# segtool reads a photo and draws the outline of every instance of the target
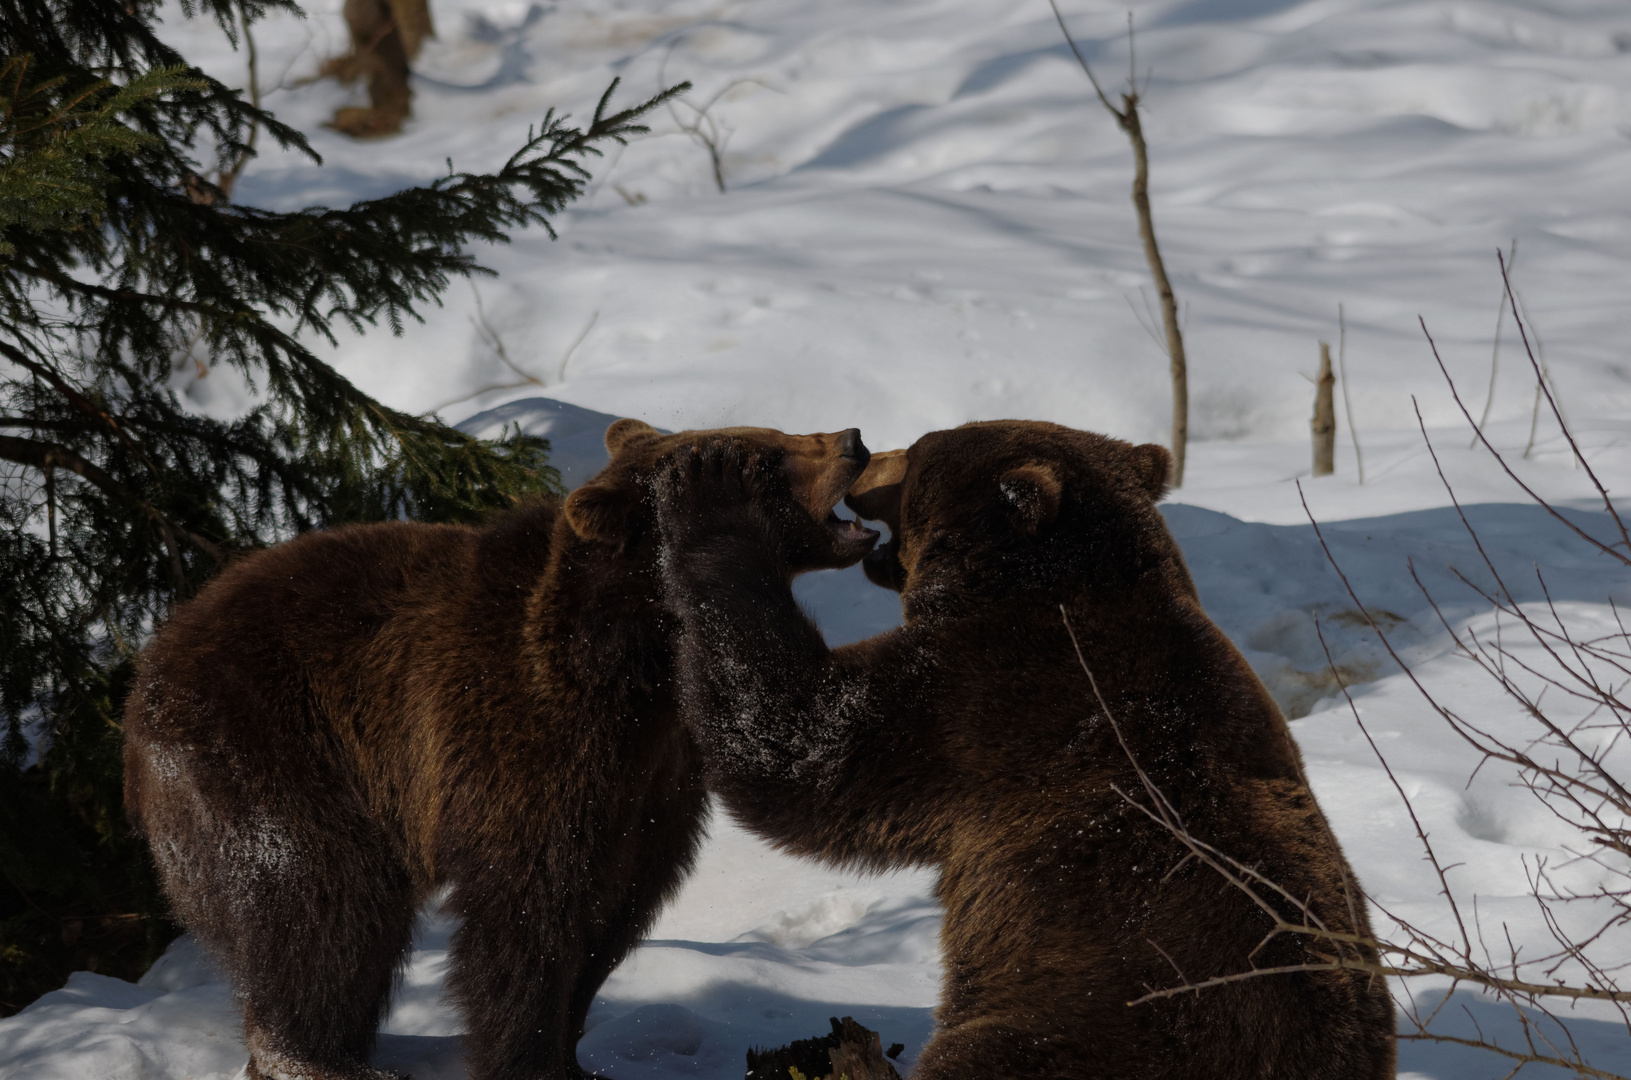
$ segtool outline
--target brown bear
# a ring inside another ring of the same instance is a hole
[[[445,910],[463,920],[452,941],[448,990],[465,1017],[468,1075],[474,1080],[582,1077],[574,1052],[595,990],[644,932],[692,863],[706,803],[700,758],[671,697],[671,623],[661,607],[651,477],[658,458],[696,436],[664,436],[637,420],[618,420],[605,435],[611,464],[568,497],[518,508],[481,527],[394,522],[315,532],[238,560],[169,620],[146,649],[125,715],[126,810],[148,839],[174,912],[231,975],[242,1007],[251,1079],[334,1080],[384,1076],[365,1063],[422,903],[445,887]],[[741,427],[727,435],[766,456],[788,496],[776,519],[792,538],[788,569],[852,566],[877,535],[831,513],[869,458],[857,432],[801,436]]]
[[[850,495],[851,506],[890,525],[894,537],[866,560],[870,577],[902,592],[905,625],[863,642],[831,650],[791,598],[781,528],[763,512],[780,484],[751,445],[727,438],[664,468],[658,514],[668,603],[684,624],[675,655],[682,711],[708,761],[708,782],[740,820],[786,850],[860,868],[938,867],[945,973],[936,1034],[918,1058],[913,1080],[1001,1080],[1005,1078],[1375,1080],[1395,1074],[1393,1009],[1383,980],[1326,962],[1343,948],[1275,929],[1275,918],[1151,815],[1164,816],[1257,890],[1278,917],[1304,925],[1298,901],[1333,934],[1370,938],[1363,898],[1309,788],[1286,722],[1239,652],[1204,614],[1180,553],[1155,506],[1167,484],[1168,452],[1041,422],[1001,421],[927,434],[906,451],[879,455]],[[1151,992],[1256,970],[1293,968],[1129,1005]],[[1344,953],[1352,962],[1376,961],[1375,952],[1358,945]]]
[[[330,126],[355,138],[372,138],[398,133],[409,115],[411,102],[410,63],[418,55],[424,41],[435,36],[428,0],[345,0],[343,14],[351,39],[351,52],[328,61],[322,72],[345,82],[364,80],[370,101],[367,107],[341,107],[336,113]]]

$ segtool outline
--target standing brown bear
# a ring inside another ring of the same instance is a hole
[[[365,1063],[421,903],[446,885],[446,910],[459,918],[447,987],[465,1017],[468,1075],[474,1080],[582,1077],[574,1052],[593,994],[675,891],[693,859],[705,805],[700,758],[671,697],[671,634],[660,603],[651,475],[661,456],[702,436],[660,434],[640,421],[618,420],[605,435],[611,464],[567,499],[522,507],[480,528],[395,522],[312,533],[238,561],[174,616],[147,648],[125,716],[126,809],[149,840],[173,910],[230,974],[242,1005],[251,1079],[354,1080],[384,1076]],[[876,537],[831,512],[869,460],[856,431],[802,437],[747,427],[720,433],[764,456],[776,484],[775,521],[788,539],[787,571],[853,565]]]
[[[849,501],[862,515],[886,520],[895,536],[866,561],[872,579],[902,591],[905,625],[869,640],[830,651],[789,594],[787,540],[764,511],[768,463],[748,444],[727,438],[666,473],[660,511],[668,601],[683,621],[676,659],[683,714],[708,759],[709,782],[741,820],[787,850],[871,870],[919,864],[939,868],[945,974],[936,1035],[919,1057],[913,1080],[1002,1080],[1006,1078],[1376,1080],[1394,1075],[1393,1012],[1383,981],[1351,970],[1309,970],[1256,977],[1128,1006],[1151,991],[1262,968],[1320,966],[1327,947],[1274,929],[1272,918],[1119,792],[1152,806],[1134,759],[1194,836],[1280,885],[1336,933],[1370,936],[1362,898],[1308,786],[1285,721],[1242,657],[1203,612],[1179,551],[1155,506],[1167,486],[1168,452],[1044,423],[1005,421],[927,434],[906,452],[876,456]],[[1264,888],[1292,922],[1302,914]]]
[[[344,82],[364,80],[369,98],[368,107],[341,107],[336,113],[330,126],[355,138],[371,138],[398,133],[411,112],[410,62],[417,57],[424,41],[435,36],[428,0],[345,0],[342,12],[350,34],[351,48],[346,55],[329,60],[322,71]]]

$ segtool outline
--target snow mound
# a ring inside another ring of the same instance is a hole
[[[509,402],[483,411],[461,422],[457,427],[468,434],[481,438],[498,438],[518,428],[523,433],[550,439],[549,463],[558,470],[567,489],[571,490],[600,471],[610,460],[604,444],[605,431],[619,417],[595,411],[545,397],[530,397]]]

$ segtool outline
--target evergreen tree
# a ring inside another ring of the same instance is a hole
[[[596,146],[644,132],[636,119],[669,95],[609,114],[610,88],[583,129],[551,113],[498,172],[477,175],[453,170],[432,183],[344,208],[278,213],[232,203],[227,189],[261,133],[316,160],[302,135],[192,66],[154,34],[158,0],[9,0],[0,18],[0,1016],[9,1014],[80,967],[133,979],[172,937],[144,850],[122,819],[119,715],[135,652],[157,622],[232,556],[314,526],[402,517],[461,521],[559,486],[543,440],[515,434],[495,444],[472,439],[431,417],[402,414],[361,393],[305,344],[384,322],[397,333],[456,278],[486,272],[470,249],[476,242],[503,242],[514,228],[541,225],[581,193]],[[250,381],[257,403],[234,421],[210,419],[184,407],[170,385],[179,363],[232,367]],[[299,11],[290,0],[191,0],[186,14],[213,17],[234,41],[269,10]]]

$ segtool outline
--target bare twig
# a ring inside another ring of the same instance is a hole
[[[1440,894],[1444,896],[1455,919],[1464,949],[1471,950],[1471,939],[1447,878],[1447,871],[1437,856],[1408,796],[1362,719],[1345,681],[1335,663],[1318,620],[1315,619],[1315,630],[1331,672],[1349,707],[1356,724],[1404,805],[1428,861],[1433,868],[1440,885]],[[1334,557],[1315,523],[1316,534],[1323,550],[1334,567]],[[1313,523],[1313,516],[1309,511],[1299,483],[1297,488],[1305,510]]]
[[[430,412],[435,413],[487,394],[534,385],[546,388],[564,381],[569,362],[598,321],[599,309],[595,309],[584,327],[563,353],[557,367],[553,383],[540,380],[511,362],[503,349],[502,341],[490,327],[486,331],[492,335],[492,340],[482,337],[506,365],[523,377],[520,381],[488,385],[435,406]],[[481,303],[478,293],[477,302],[479,312]],[[478,324],[478,333],[482,332],[482,324]],[[481,320],[485,323],[484,312]]]
[[[245,45],[250,103],[258,110],[262,101],[258,72],[258,56],[249,16],[246,9],[239,7],[240,28]],[[254,154],[260,126],[256,121],[251,123],[249,135],[244,148],[231,168],[218,173],[215,185],[225,200],[230,200],[234,186]]]
[[[1133,304],[1130,296],[1126,297],[1128,304],[1140,326],[1163,354],[1167,352],[1167,346],[1160,335],[1157,325],[1158,317],[1150,307],[1148,296],[1141,286],[1138,293],[1144,309],[1141,313],[1138,306]]]
[[[1456,403],[1469,423],[1473,425],[1478,438],[1513,482],[1538,505],[1590,544],[1627,566],[1631,566],[1631,538],[1626,535],[1625,526],[1613,506],[1606,491],[1587,465],[1587,471],[1601,495],[1610,514],[1618,525],[1628,553],[1621,553],[1595,539],[1568,520],[1520,479],[1473,421],[1470,413],[1461,399],[1423,319],[1418,318],[1435,358]],[[1570,434],[1570,445],[1579,453]]]
[[[1569,1070],[1594,1080],[1626,1080],[1623,1074],[1610,1072],[1593,1067],[1581,1059],[1512,1050],[1498,1045],[1486,1038],[1476,1040],[1422,1031],[1414,1034],[1401,1034],[1397,1037],[1402,1041],[1428,1041],[1452,1045],[1459,1045],[1487,1051],[1518,1062],[1520,1067],[1526,1064],[1548,1065]],[[1516,1075],[1516,1067],[1508,1076]]]
[[[1555,384],[1545,359],[1544,344],[1519,290],[1512,284],[1509,294],[1510,301],[1522,315],[1527,324],[1528,330],[1534,337],[1532,354],[1538,355],[1539,372],[1533,394],[1529,435],[1522,456],[1527,460],[1535,447],[1541,411],[1540,407],[1545,393],[1544,386],[1549,385],[1555,389]],[[1562,427],[1567,428],[1567,422],[1565,417],[1559,422]],[[1581,460],[1576,458],[1576,466]]]
[[[471,317],[472,324],[476,326],[478,334],[500,360],[504,364],[522,378],[524,383],[531,383],[541,386],[547,385],[521,368],[510,358],[503,340],[486,316],[483,301],[478,289],[472,281],[471,286],[476,306],[476,315]]]
[[[1510,285],[1503,275],[1503,290],[1497,305],[1498,314],[1494,337],[1489,384],[1484,407],[1476,427],[1478,431],[1484,430],[1491,410],[1495,392],[1502,333]],[[1514,266],[1517,247],[1517,238],[1513,236],[1507,260],[1508,269]],[[1476,447],[1478,439],[1476,432],[1468,446],[1469,450]]]
[[[1161,304],[1165,346],[1169,354],[1173,393],[1172,425],[1173,487],[1182,487],[1186,460],[1188,416],[1187,363],[1177,303],[1156,238],[1148,189],[1148,154],[1139,111],[1141,96],[1137,85],[1132,14],[1128,13],[1129,76],[1127,89],[1122,95],[1119,109],[1110,101],[1066,26],[1055,0],[1048,0],[1065,40],[1090,82],[1099,101],[1129,138],[1134,153],[1135,173],[1132,191],[1144,251]]]
[[[1551,377],[1542,360],[1536,358],[1535,349],[1530,346],[1528,329],[1519,311],[1518,301],[1512,293],[1509,285],[1508,291],[1515,322],[1537,380],[1538,389],[1543,392],[1553,414],[1574,456],[1574,461],[1584,469],[1603,501],[1606,510],[1618,525],[1622,540],[1631,555],[1631,537],[1608,495],[1607,490],[1587,462],[1574,437],[1560,405],[1551,388]],[[1503,281],[1510,281],[1504,261],[1501,265]],[[1497,251],[1498,261],[1501,254]]]
[[[1467,902],[1450,886],[1449,875],[1459,864],[1443,861],[1408,791],[1361,714],[1318,620],[1314,626],[1329,668],[1363,736],[1405,809],[1455,930],[1444,938],[1372,897],[1365,898],[1392,924],[1387,940],[1326,925],[1302,898],[1192,833],[1173,803],[1137,758],[1093,673],[1064,606],[1060,613],[1092,692],[1143,790],[1140,796],[1111,785],[1124,802],[1176,838],[1191,858],[1211,869],[1270,918],[1271,927],[1239,971],[1221,971],[1194,982],[1152,941],[1178,975],[1178,985],[1149,991],[1129,1004],[1200,993],[1229,984],[1296,973],[1354,971],[1395,980],[1395,993],[1410,1027],[1400,1038],[1481,1049],[1507,1059],[1514,1073],[1531,1064],[1558,1067],[1590,1080],[1631,1080],[1584,1057],[1557,1003],[1600,1002],[1616,1009],[1631,1035],[1631,991],[1621,986],[1631,960],[1616,954],[1631,919],[1631,779],[1623,774],[1631,738],[1631,637],[1614,604],[1612,633],[1572,631],[1542,571],[1534,570],[1541,603],[1519,603],[1449,483],[1417,407],[1418,426],[1449,499],[1495,584],[1487,587],[1451,571],[1494,611],[1494,634],[1455,626],[1409,562],[1408,572],[1460,654],[1476,664],[1528,722],[1515,731],[1499,727],[1479,713],[1464,715],[1433,694],[1357,594],[1297,486],[1317,541],[1360,616],[1430,708],[1479,758],[1472,777],[1489,764],[1510,769],[1514,780],[1581,839],[1562,862],[1544,855],[1524,864],[1529,890],[1550,941],[1517,937],[1505,921],[1491,923],[1476,894]],[[1461,1004],[1474,1034],[1445,1034],[1434,1027],[1462,985],[1475,987],[1511,1011],[1516,1037],[1486,1027]],[[1280,934],[1300,939],[1304,955],[1256,968],[1258,954]],[[1572,532],[1626,565],[1628,558],[1585,533],[1512,475],[1525,492]],[[1449,981],[1449,990],[1435,1002],[1418,1000],[1410,982],[1425,977]],[[1589,863],[1589,884],[1571,886],[1555,867]],[[1458,396],[1456,400],[1479,439],[1512,476]],[[1599,484],[1606,510],[1624,537],[1626,527]],[[1365,925],[1354,914],[1360,894],[1354,885],[1348,895],[1352,927]],[[1579,454],[1565,417],[1557,409],[1558,422]],[[1508,291],[1515,321],[1522,330],[1523,313]],[[1543,391],[1551,390],[1538,361],[1534,361]],[[1434,358],[1455,393],[1435,345]],[[1563,905],[1582,905],[1566,918]]]
[[[50,558],[54,560],[58,554],[57,522],[55,480],[55,463],[48,463],[44,468],[44,485],[47,508],[48,534],[48,547]]]
[[[773,89],[757,77],[740,77],[730,81],[718,90],[699,107],[682,98],[670,98],[666,105],[677,127],[708,153],[717,190],[723,195],[727,190],[723,160],[726,145],[735,131],[713,116],[711,110],[727,94],[741,85],[756,85],[765,89]],[[666,85],[666,62],[679,43],[677,39],[670,44],[659,65],[658,76],[659,86]],[[677,109],[678,105],[690,109],[693,115],[690,121],[683,120]]]
[[[564,352],[557,369],[556,378],[557,383],[564,382],[568,365],[570,361],[596,324],[600,312],[598,307],[591,315],[584,328]]]
[[[1362,452],[1351,406],[1348,378],[1345,365],[1346,335],[1345,314],[1343,304],[1338,302],[1339,324],[1338,369],[1342,391],[1345,413],[1354,450],[1359,485],[1364,485],[1364,476]]]

